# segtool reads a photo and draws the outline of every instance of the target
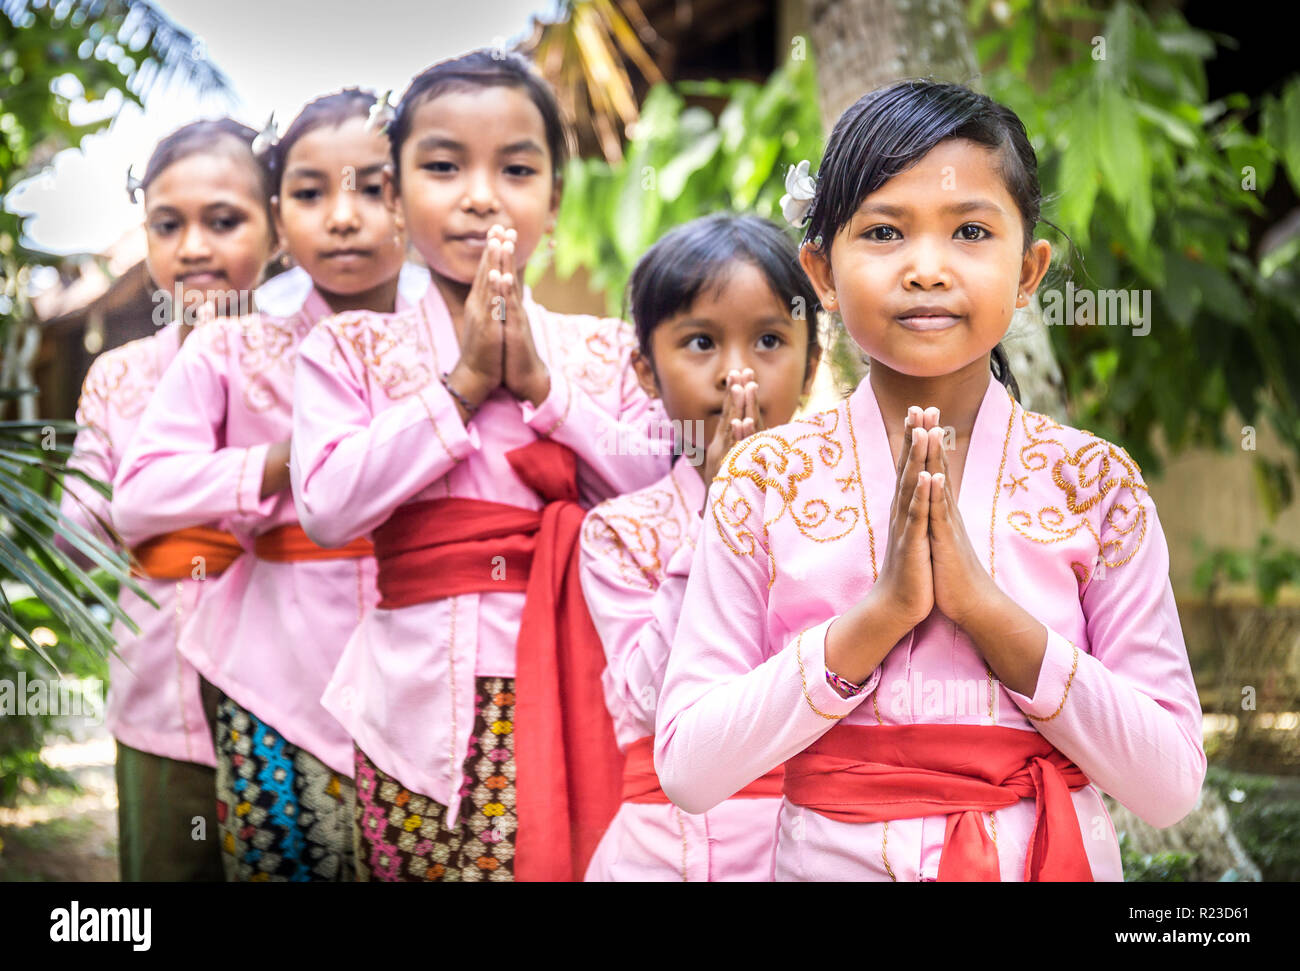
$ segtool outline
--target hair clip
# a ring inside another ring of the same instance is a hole
[[[807,223],[809,211],[816,192],[816,178],[809,174],[810,164],[808,160],[803,160],[796,166],[790,166],[784,182],[788,193],[781,197],[780,204],[784,217],[792,226],[801,227]]]
[[[395,111],[389,100],[393,92],[390,88],[381,95],[369,109],[369,113],[365,128],[366,132],[386,134],[388,127],[395,117]]]
[[[141,180],[135,177],[132,170],[133,166],[129,165],[126,175],[126,191],[130,202],[134,204],[138,201],[137,194],[143,187]]]
[[[275,146],[278,142],[279,138],[277,126],[274,119],[274,112],[272,112],[262,130],[253,140],[251,148],[254,155],[260,156]]]

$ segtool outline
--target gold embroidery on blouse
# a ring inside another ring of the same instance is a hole
[[[801,650],[802,637],[805,631],[801,631],[796,639],[796,654],[801,680],[802,691],[805,700],[814,713],[828,720],[840,720],[847,715],[834,715],[823,712],[815,706],[809,694],[806,682],[806,677]]]
[[[851,403],[846,401],[844,406],[846,411],[849,435],[853,450],[855,469],[853,474],[859,487],[862,504],[863,520],[867,528],[871,560],[873,583],[878,580],[874,535],[867,510],[867,500],[861,474],[859,455],[857,446],[856,435],[853,424]]]
[[[627,322],[614,318],[552,313],[541,307],[541,329],[547,334],[548,364],[559,367],[568,379],[593,396],[605,394],[613,388],[625,369],[636,342],[633,328]],[[560,361],[550,364],[555,360],[550,354],[552,343],[559,348]],[[549,332],[554,327],[558,340],[551,342]]]
[[[108,411],[115,411],[121,418],[129,420],[137,418],[143,411],[158,384],[161,374],[161,365],[155,352],[158,335],[133,341],[102,354],[94,360],[83,383],[82,395],[103,405],[105,428],[90,423],[106,440],[110,441],[106,426]]]
[[[612,561],[626,585],[652,591],[658,588],[666,568],[664,550],[675,549],[681,542],[685,531],[675,512],[678,507],[673,495],[665,489],[650,488],[605,502],[595,508],[584,525],[584,537],[600,554],[603,560]]]
[[[1084,529],[1091,534],[1096,546],[1095,563],[1071,562],[1072,568],[1081,585],[1087,582],[1098,562],[1108,568],[1124,565],[1138,553],[1146,535],[1147,517],[1143,502],[1148,493],[1139,468],[1125,450],[1082,429],[1086,440],[1075,450],[1050,433],[1065,429],[1047,416],[1022,411],[1022,423],[1028,441],[1019,451],[1022,467],[1029,472],[1049,472],[1051,480],[1064,496],[1064,508],[1048,503],[1033,513],[1025,508],[1008,513],[1006,522],[1032,542],[1049,545],[1068,540]],[[1102,503],[1114,491],[1110,507],[1097,524],[1088,512]]]
[[[1079,653],[1077,646],[1071,643],[1073,650],[1073,659],[1072,668],[1064,690],[1062,699],[1056,710],[1052,715],[1043,717],[1026,714],[1027,718],[1042,722],[1049,721],[1058,716],[1063,709],[1065,703],[1068,696],[1073,679],[1077,670]]]
[[[866,502],[859,473],[837,478],[844,493],[856,484],[861,500],[837,507],[825,498],[799,498],[800,483],[813,476],[815,459],[830,471],[836,468],[846,452],[839,436],[840,408],[794,420],[780,429],[753,435],[737,444],[727,455],[715,481],[723,483],[711,504],[714,514],[714,524],[728,549],[737,556],[754,556],[761,541],[754,533],[761,528],[768,555],[769,590],[776,579],[776,562],[767,540],[768,530],[788,514],[793,525],[805,538],[821,543],[837,542],[850,534],[865,517]],[[781,503],[765,502],[763,506],[775,506],[775,512],[752,523],[755,508],[741,495],[732,495],[733,483],[747,478],[765,495],[775,493]],[[874,571],[874,536],[869,533]],[[725,525],[734,533],[734,539],[722,531]]]
[[[422,394],[419,399],[425,409],[437,438],[440,444],[448,456],[455,463],[459,463],[462,459],[452,453],[439,428],[437,420],[425,397]]]
[[[245,379],[244,402],[251,412],[263,412],[278,406],[287,406],[290,402],[283,401],[272,373],[277,368],[285,373],[277,380],[291,382],[296,353],[302,338],[311,330],[311,324],[303,311],[290,318],[279,318],[268,315],[249,316],[200,330],[213,348],[224,356],[230,354],[226,330],[232,330],[236,339],[235,358]]]
[[[353,353],[363,366],[370,381],[385,393],[390,400],[398,400],[423,390],[434,378],[429,362],[433,357],[433,348],[425,336],[428,332],[426,320],[423,332],[419,320],[410,314],[381,315],[370,312],[348,312],[329,318],[328,327],[337,340],[350,346]],[[420,318],[424,318],[425,308],[420,303]]]

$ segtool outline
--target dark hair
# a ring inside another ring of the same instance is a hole
[[[550,86],[520,54],[492,49],[479,49],[464,55],[434,64],[413,79],[396,107],[395,116],[388,128],[395,179],[400,182],[400,154],[402,146],[410,133],[413,116],[420,105],[444,93],[491,86],[509,86],[523,89],[539,110],[546,130],[547,146],[551,157],[553,180],[558,183],[570,152],[573,136],[561,113],[556,97]]]
[[[327,126],[336,127],[355,117],[368,117],[371,108],[378,98],[372,91],[354,87],[317,98],[304,106],[278,141],[262,158],[271,178],[274,192],[278,193],[282,186],[286,162],[292,148],[297,141],[314,130]]]
[[[211,154],[223,143],[236,142],[243,146],[249,163],[257,173],[269,226],[274,224],[271,220],[270,198],[273,193],[271,176],[265,165],[252,151],[252,145],[257,133],[253,129],[225,116],[219,119],[193,122],[182,127],[161,139],[150,156],[140,187],[145,190],[170,166],[189,156],[202,153]]]
[[[643,254],[629,279],[624,316],[630,310],[642,354],[651,360],[651,334],[660,323],[688,309],[704,289],[723,285],[733,264],[738,261],[750,263],[762,273],[777,298],[788,307],[801,309],[808,324],[809,355],[819,346],[816,309],[819,297],[799,263],[797,248],[788,235],[770,222],[757,216],[722,213],[696,219],[668,232]]]
[[[818,171],[815,197],[810,208],[805,240],[828,256],[835,235],[846,225],[866,197],[918,161],[941,142],[959,137],[993,149],[999,153],[1001,176],[1023,219],[1025,248],[1032,243],[1042,204],[1036,156],[1020,118],[1011,109],[962,85],[924,80],[906,80],[867,93],[839,117],[828,140],[826,152]],[[1019,388],[1010,371],[1005,352],[1000,343],[993,352],[990,364],[995,376],[1019,399]]]

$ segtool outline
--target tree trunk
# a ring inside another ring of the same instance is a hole
[[[978,72],[961,5],[955,0],[802,0],[802,18],[792,11],[791,24],[803,19],[815,51],[821,114],[828,134],[841,113],[867,91],[906,77],[927,77],[978,86]],[[1038,304],[1035,300],[1029,308],[1016,311],[1003,343],[1025,407],[1064,421],[1068,418],[1062,378]],[[866,373],[861,353],[841,327],[837,327],[830,351],[837,384],[855,386]]]

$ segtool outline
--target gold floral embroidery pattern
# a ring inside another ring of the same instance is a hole
[[[138,339],[102,354],[94,360],[83,385],[83,396],[97,399],[104,404],[104,411],[115,410],[121,418],[129,420],[136,418],[142,413],[158,383],[160,374],[154,343],[158,336]]]
[[[243,318],[231,325],[238,329],[237,360],[245,379],[244,400],[250,411],[263,412],[279,405],[286,406],[291,402],[284,401],[277,387],[291,386],[294,362],[300,341],[312,327],[303,313],[287,319],[260,315]],[[273,376],[271,372],[276,369],[283,371],[281,375]]]
[[[767,531],[788,515],[795,528],[807,538],[820,543],[834,542],[848,536],[866,517],[860,471],[837,478],[843,494],[855,489],[859,494],[843,505],[834,505],[825,497],[799,499],[799,484],[813,476],[815,459],[830,471],[836,469],[846,452],[838,434],[845,406],[797,420],[776,430],[753,435],[737,444],[725,458],[717,479],[723,483],[712,503],[715,526],[730,551],[739,556],[753,556],[761,544],[766,548]],[[765,506],[772,511],[757,523],[752,522],[753,507],[737,488],[739,480],[750,480],[766,498]],[[775,564],[769,548],[769,589],[775,579]],[[722,531],[725,525],[733,532],[734,540]],[[763,542],[755,534],[756,529],[763,533]],[[871,541],[874,571],[874,537]]]
[[[339,342],[350,347],[354,357],[362,363],[371,382],[386,394],[390,400],[398,400],[419,392],[433,380],[433,371],[429,364],[433,359],[433,348],[412,311],[390,315],[367,312],[337,314],[325,324]]]
[[[599,552],[603,560],[614,564],[621,578],[628,586],[652,591],[658,588],[665,572],[667,559],[683,540],[685,534],[679,506],[672,493],[662,488],[653,487],[599,504],[584,524],[584,539]]]
[[[631,350],[637,345],[631,324],[614,318],[602,318],[589,315],[576,315],[553,313],[542,308],[542,323],[547,332],[546,346],[548,354],[570,380],[592,396],[604,394],[614,388],[627,366]]]
[[[1062,505],[1045,504],[1034,513],[1024,508],[1008,512],[1006,522],[1032,542],[1051,545],[1070,539],[1083,529],[1091,534],[1096,545],[1098,562],[1109,568],[1122,566],[1139,551],[1146,534],[1147,516],[1143,503],[1148,493],[1139,468],[1125,450],[1084,430],[1077,433],[1084,438],[1076,449],[1062,440],[1068,430],[1045,415],[1019,410],[1026,442],[1019,450],[1020,463],[1026,472],[1047,472],[1062,496]],[[1088,581],[1096,563],[1070,563],[1081,585]],[[1110,508],[1102,517],[1088,514],[1113,492]]]

